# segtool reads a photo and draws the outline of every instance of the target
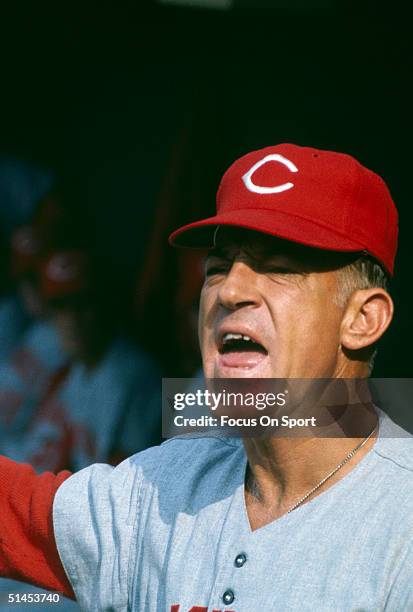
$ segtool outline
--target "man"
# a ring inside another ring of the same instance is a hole
[[[413,610],[413,466],[411,438],[380,411],[371,431],[361,431],[353,438],[247,438],[243,441],[216,435],[175,438],[135,456],[115,468],[97,464],[73,476],[44,474],[36,479],[28,467],[2,460],[2,521],[0,566],[3,573],[27,578],[69,594],[72,587],[83,609],[191,612],[326,611]],[[397,213],[384,182],[349,156],[290,145],[280,145],[249,154],[234,163],[223,178],[217,196],[217,216],[180,229],[170,237],[174,244],[213,246],[201,298],[199,331],[206,378],[318,378],[353,379],[367,377],[376,344],[392,320],[393,304],[385,288],[385,277],[392,275],[396,248]]]
[[[5,445],[3,452],[14,459],[30,463],[37,471],[69,469],[77,471],[95,462],[118,463],[130,455],[159,442],[160,436],[160,397],[159,386],[160,372],[150,356],[127,339],[120,331],[121,309],[115,307],[110,298],[110,278],[100,270],[86,250],[73,249],[52,252],[44,261],[39,272],[41,294],[48,308],[50,320],[57,333],[61,346],[70,359],[70,365],[55,377],[35,411],[26,430],[9,445]]]
[[[34,224],[17,228],[12,237],[12,267],[24,311],[31,320],[12,352],[0,364],[0,451],[6,453],[4,444],[15,436],[26,430],[27,426],[40,399],[45,392],[56,373],[68,363],[68,356],[61,346],[57,332],[47,319],[47,307],[39,289],[38,267],[47,252],[49,241],[41,239],[39,230]]]

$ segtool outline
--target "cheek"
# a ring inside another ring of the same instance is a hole
[[[289,337],[288,343],[298,350],[305,352],[310,349],[323,351],[325,346],[331,347],[337,343],[339,335],[341,318],[342,314],[340,308],[334,304],[331,292],[318,294],[302,294],[289,299],[279,299],[278,304],[279,335]]]
[[[308,313],[302,315],[301,319],[300,326],[305,344],[313,353],[316,359],[321,359],[327,356],[333,356],[336,352],[339,343],[341,316],[341,310],[332,302],[331,294],[325,296],[325,299],[308,305]]]

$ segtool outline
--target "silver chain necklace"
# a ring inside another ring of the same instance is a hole
[[[349,453],[343,461],[339,464],[326,476],[314,487],[297,502],[288,510],[286,514],[288,514],[295,510],[298,507],[305,501],[327,481],[337,473],[344,465],[348,463],[351,459],[368,441],[376,430],[377,423],[367,437],[352,450]]]

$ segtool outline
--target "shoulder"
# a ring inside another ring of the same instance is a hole
[[[240,459],[244,454],[242,440],[202,434],[191,434],[174,437],[159,446],[130,457],[130,466],[141,472],[143,480],[150,481],[158,487],[176,490],[176,489],[191,488],[193,481],[199,482],[210,479],[212,474],[231,472],[234,463],[239,463]]]
[[[162,512],[174,513],[179,509],[197,503],[201,498],[204,503],[212,502],[218,488],[221,496],[234,480],[234,458],[239,457],[242,444],[237,440],[235,444],[218,438],[179,437],[134,455],[115,468],[109,465],[97,464],[84,469],[68,478],[57,491],[53,507],[53,522],[56,542],[63,565],[81,605],[85,609],[104,609],[108,601],[117,609],[126,608],[128,576],[127,571],[131,548],[136,545],[136,525],[138,520],[145,523],[145,517],[155,515],[159,525],[162,520]],[[113,579],[114,573],[119,578],[114,586]],[[94,593],[97,599],[93,605],[91,598]]]
[[[170,461],[174,462],[175,467],[179,465],[196,471],[201,467],[205,469],[208,465],[220,460],[230,459],[236,456],[243,452],[243,445],[241,439],[234,438],[218,435],[198,433],[176,436],[166,441],[158,447],[159,456],[162,458],[166,468]],[[190,460],[190,464],[188,466],[188,460]]]
[[[109,503],[111,513],[117,513],[126,520],[127,508],[136,509],[143,492],[152,489],[174,492],[185,489],[189,491],[207,481],[209,485],[219,473],[224,480],[229,476],[244,455],[242,441],[234,439],[208,436],[187,435],[170,439],[159,446],[155,446],[131,456],[116,467],[103,464],[95,464],[78,472],[70,477],[57,492],[55,503],[55,519],[59,522],[73,512],[73,508],[79,505],[79,499],[83,497],[82,504],[84,514],[89,515]],[[86,525],[89,519],[85,518]]]
[[[243,446],[240,440],[209,436],[188,435],[173,438],[160,445],[149,448],[130,457],[115,467],[104,464],[95,464],[84,469],[71,476],[64,484],[58,495],[65,498],[72,490],[75,497],[82,488],[87,487],[89,492],[112,489],[119,489],[123,497],[136,488],[136,484],[143,481],[160,484],[162,482],[171,486],[171,481],[180,480],[193,474],[197,476],[208,473],[211,469],[215,470],[219,466],[223,467],[227,461],[232,464],[233,460],[239,459],[243,454]]]
[[[413,436],[408,432],[391,420],[383,411],[379,411],[379,439],[374,447],[374,451],[377,457],[381,459],[382,465],[386,465],[389,470],[392,470],[407,478],[413,478]]]
[[[376,511],[386,513],[389,520],[392,515],[395,520],[393,528],[401,533],[410,532],[413,528],[413,437],[406,431],[397,425],[384,413],[379,413],[380,425],[379,436],[371,452],[373,461],[371,465],[372,469],[369,479],[369,488],[372,492],[371,499],[375,499]]]

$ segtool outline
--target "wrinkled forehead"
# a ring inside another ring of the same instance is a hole
[[[251,230],[237,227],[221,225],[217,227],[214,236],[214,245],[209,252],[209,256],[219,255],[217,256],[236,257],[240,252],[254,259],[264,260],[277,257],[285,259],[289,259],[301,264],[305,269],[319,271],[336,269],[349,264],[359,257],[360,253],[343,253],[315,248],[285,240],[274,236]]]

